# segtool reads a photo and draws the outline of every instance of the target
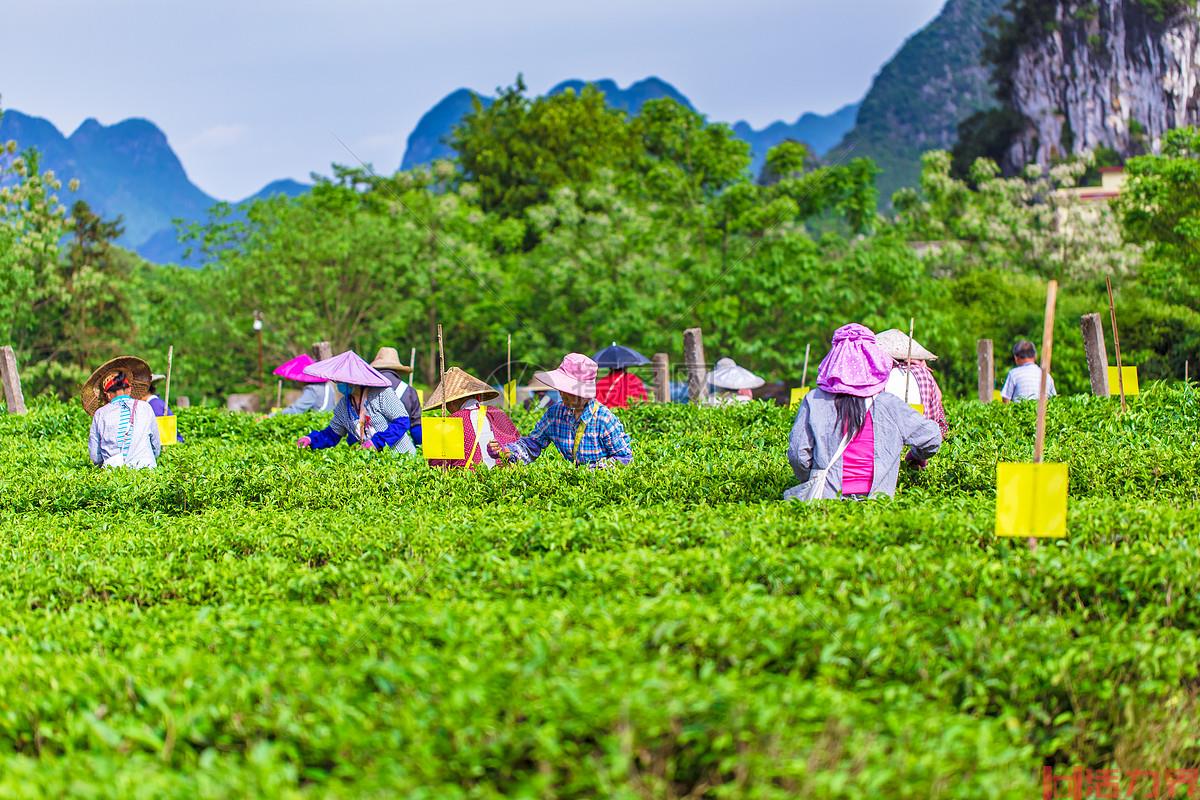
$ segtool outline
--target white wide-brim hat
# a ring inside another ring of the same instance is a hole
[[[765,380],[746,369],[737,365],[731,358],[722,358],[715,363],[714,369],[710,375],[710,380],[714,386],[722,389],[733,390],[752,389],[764,386]]]

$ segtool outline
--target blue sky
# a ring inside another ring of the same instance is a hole
[[[4,45],[0,50],[0,95],[5,106],[48,118],[67,134],[88,116],[109,124],[130,116],[148,117],[164,130],[194,182],[222,200],[240,198],[281,176],[305,179],[311,171],[327,172],[329,163],[353,161],[333,136],[340,137],[363,159],[388,172],[399,166],[408,134],[424,111],[458,86],[487,92],[523,73],[530,89],[538,93],[567,78],[613,78],[622,86],[652,74],[675,85],[712,119],[731,122],[744,118],[756,127],[811,111],[826,113],[862,97],[875,73],[908,37],[936,15],[944,0],[605,0],[601,2],[522,0],[417,4],[382,0],[207,0],[201,3],[172,0],[40,0],[34,3],[7,3],[3,13]]]

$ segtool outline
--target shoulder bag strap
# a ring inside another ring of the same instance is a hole
[[[824,470],[828,470],[838,462],[844,454],[850,443],[850,439],[849,432],[847,431],[830,461]],[[872,409],[874,397],[866,399],[866,409],[865,413],[870,413]]]

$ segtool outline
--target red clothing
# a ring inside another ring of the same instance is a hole
[[[871,412],[867,411],[862,427],[847,447],[843,455],[842,481],[841,494],[866,494],[870,492],[873,480],[874,462],[874,445],[873,422]]]
[[[494,441],[503,446],[510,444],[520,438],[520,434],[506,413],[500,408],[492,406],[484,406]],[[474,454],[470,469],[483,461],[482,451],[486,445],[481,444],[476,448],[474,425],[479,406],[474,405],[470,408],[462,408],[450,416],[463,419],[464,439],[464,453],[470,458],[474,446]],[[457,460],[431,459],[427,462],[432,466],[467,467],[467,458]]]
[[[648,393],[642,380],[636,376],[624,370],[611,370],[608,375],[598,380],[596,385],[597,391],[596,399],[603,405],[609,408],[626,408],[630,400],[648,401]]]
[[[924,416],[938,424],[943,438],[947,435],[949,429],[944,410],[942,393],[931,371],[924,361],[912,361],[910,369],[910,373],[917,384],[924,408]]]

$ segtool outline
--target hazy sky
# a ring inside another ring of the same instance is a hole
[[[220,199],[239,199],[278,177],[306,179],[311,171],[327,173],[330,162],[354,163],[334,137],[342,138],[358,157],[389,173],[400,165],[407,137],[423,112],[449,92],[463,86],[488,93],[523,72],[531,91],[542,92],[565,78],[613,78],[622,86],[654,74],[677,86],[710,119],[732,122],[744,118],[756,127],[811,111],[826,113],[862,97],[875,73],[907,38],[935,15],[944,0],[605,0],[598,2],[507,0],[411,3],[382,0],[205,0],[196,3],[177,0],[4,0],[0,10],[0,94],[4,106],[49,119],[68,135],[88,116],[109,124],[131,116],[147,117],[162,127],[195,183]]]

